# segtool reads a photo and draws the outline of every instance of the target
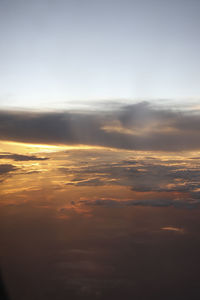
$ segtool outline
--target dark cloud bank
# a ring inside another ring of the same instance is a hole
[[[100,111],[96,112],[67,112],[45,113],[18,112],[4,111],[0,112],[0,139],[24,142],[56,144],[82,144],[112,147],[121,149],[165,151],[195,150],[200,148],[199,129],[200,131],[200,115],[190,111],[177,111],[154,106],[150,103],[146,102],[142,102],[137,104],[122,106],[119,108],[104,112]]]

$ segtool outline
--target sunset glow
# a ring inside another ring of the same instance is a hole
[[[0,300],[200,300],[199,272],[200,268],[200,86],[200,0],[11,0],[0,0],[0,183]]]

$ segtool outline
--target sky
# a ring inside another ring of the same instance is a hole
[[[92,105],[96,102],[114,100],[128,101],[134,103],[139,100],[146,100],[167,99],[173,102],[186,103],[199,100],[200,87],[199,83],[200,75],[199,55],[200,45],[199,34],[200,20],[199,16],[200,4],[198,0],[171,0],[167,1],[161,0],[126,0],[122,1],[116,0],[86,0],[82,1],[22,0],[0,0],[0,63],[1,67],[0,74],[0,108],[8,108],[67,109],[75,106]]]
[[[200,65],[199,54],[200,2],[196,0],[184,1],[172,0],[105,0],[48,0],[0,0],[0,299],[3,285],[11,300],[119,300],[123,299],[160,300],[196,300],[200,298],[199,269],[200,237],[199,233],[200,219],[200,141],[199,137],[200,129]]]

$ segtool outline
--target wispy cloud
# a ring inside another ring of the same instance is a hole
[[[0,175],[3,175],[9,173],[18,169],[16,166],[9,164],[1,164],[0,167]]]
[[[167,227],[162,227],[161,230],[174,232],[182,234],[185,232],[183,228],[176,227],[172,226],[165,226]]]
[[[29,155],[13,154],[0,154],[0,159],[11,159],[15,161],[41,161],[49,159],[50,158],[42,157],[38,157],[33,155]]]

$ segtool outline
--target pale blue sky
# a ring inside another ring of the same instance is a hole
[[[130,101],[137,101],[141,99],[168,99],[189,101],[188,99],[200,99],[200,0],[194,0],[70,0],[0,0],[0,107],[11,107],[68,108],[68,103],[81,103],[93,101],[123,99]]]

